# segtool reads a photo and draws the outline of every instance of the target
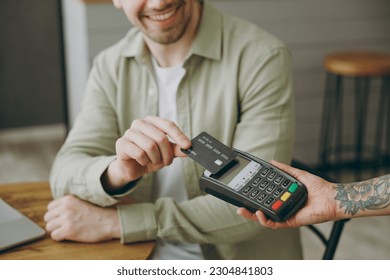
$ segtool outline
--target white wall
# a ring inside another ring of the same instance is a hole
[[[87,7],[80,0],[62,0],[64,37],[66,69],[68,107],[69,121],[71,125],[74,123],[75,118],[81,109],[82,97],[90,67],[90,62],[89,57],[90,53],[89,48],[89,36],[87,28],[87,20],[86,15]]]
[[[322,63],[324,56],[331,51],[347,49],[365,49],[390,52],[390,0],[250,0],[213,0],[214,4],[223,11],[245,18],[259,25],[284,41],[291,50],[293,61],[294,89],[296,100],[297,126],[297,132],[294,157],[310,164],[315,163],[318,157],[319,133],[325,73]],[[122,12],[117,10],[110,4],[89,4],[86,8],[84,17],[88,36],[88,45],[87,50],[89,61],[101,50],[116,41],[124,35],[130,26]],[[85,71],[85,67],[79,68],[81,64],[70,65],[70,71]],[[76,92],[71,92],[74,100],[79,99],[82,94],[80,87]],[[374,106],[370,111],[376,114]],[[350,135],[353,130],[348,130]],[[83,72],[81,77],[86,76]]]

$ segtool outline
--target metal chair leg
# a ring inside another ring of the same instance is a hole
[[[334,222],[331,232],[330,236],[327,241],[326,249],[323,255],[323,260],[332,260],[334,257],[340,238],[345,224],[350,219],[345,219],[347,220],[342,220]]]

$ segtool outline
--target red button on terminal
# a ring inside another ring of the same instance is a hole
[[[279,209],[283,204],[283,202],[279,200],[277,201],[272,205],[272,209],[275,210]]]

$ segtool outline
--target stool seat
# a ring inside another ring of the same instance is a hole
[[[325,67],[327,71],[338,75],[355,77],[376,76],[383,76],[390,75],[390,55],[385,53],[364,51],[345,51],[341,52],[332,53],[326,56],[324,63]]]
[[[333,178],[339,181],[340,170],[345,167],[355,171],[355,178],[360,181],[363,168],[372,170],[373,174],[381,167],[390,167],[390,54],[378,52],[354,50],[329,53],[324,60],[324,66],[326,70],[326,80],[324,96],[322,121],[320,139],[320,153],[319,168],[333,173]],[[353,135],[343,128],[352,126]],[[368,104],[374,101],[378,104],[376,109]],[[345,95],[346,91],[354,91],[354,95]],[[376,81],[378,86],[372,88],[371,83]],[[372,117],[375,111],[376,117]],[[370,127],[370,131],[365,130]],[[375,95],[376,91],[380,94]]]

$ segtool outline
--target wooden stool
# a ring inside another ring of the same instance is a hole
[[[339,181],[338,175],[342,167],[351,168],[356,171],[355,179],[361,180],[361,172],[363,167],[370,167],[373,171],[379,167],[389,164],[390,146],[390,55],[383,53],[359,51],[346,51],[334,53],[327,55],[324,61],[324,65],[327,71],[320,141],[320,164],[319,168],[324,171],[335,170],[335,175],[331,176]],[[365,140],[368,105],[369,101],[370,84],[373,79],[380,79],[381,81],[377,118],[375,122],[376,130],[372,147],[365,146]],[[344,82],[348,79],[352,79],[355,83],[354,89],[355,93],[354,100],[354,143],[351,145],[347,145],[343,136],[343,129],[345,102],[345,93]],[[349,160],[342,157],[347,153],[349,153]],[[368,153],[372,156],[368,158],[363,156]],[[382,134],[386,131],[386,135]]]

